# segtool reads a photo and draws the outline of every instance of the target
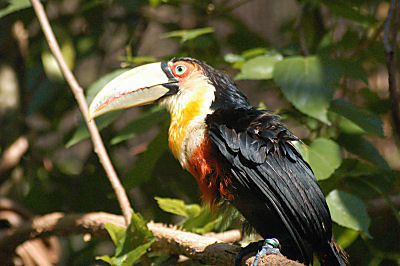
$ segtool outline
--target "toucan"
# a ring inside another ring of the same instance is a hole
[[[233,205],[265,241],[255,246],[259,253],[278,253],[307,265],[313,262],[313,254],[317,255],[321,265],[346,265],[347,261],[343,252],[332,236],[332,223],[330,213],[322,191],[309,165],[295,148],[294,142],[299,140],[280,120],[278,116],[252,106],[229,75],[215,69],[202,61],[185,57],[163,62],[151,63],[134,68],[118,76],[107,84],[95,97],[89,107],[89,118],[91,119],[114,110],[153,103],[166,107],[171,117],[168,140],[170,149],[183,168],[189,171],[196,179],[205,202],[213,206],[221,204]],[[234,262],[240,265],[240,259]]]

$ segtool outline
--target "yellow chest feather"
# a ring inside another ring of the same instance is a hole
[[[169,145],[172,152],[176,158],[178,158],[182,148],[182,143],[185,138],[190,132],[190,125],[193,120],[201,114],[201,101],[192,101],[186,105],[184,109],[179,112],[175,113],[171,113],[171,124],[169,130]]]
[[[210,107],[214,94],[207,88],[204,89],[197,90],[195,95],[191,95],[190,100],[183,105],[176,106],[170,109],[171,117],[171,124],[169,130],[169,146],[174,156],[179,160],[183,167],[186,167],[186,159],[191,156],[194,151],[201,143],[203,141],[206,128],[205,120],[207,115],[211,113]]]
[[[184,81],[180,81],[180,90],[177,94],[169,96],[159,103],[164,106],[165,106],[170,113],[171,117],[171,122],[169,130],[169,146],[173,154],[180,162],[183,167],[186,168],[187,159],[191,156],[194,151],[201,143],[203,141],[206,128],[205,119],[207,115],[211,113],[210,107],[215,97],[215,88],[208,83],[206,78],[201,73],[197,72],[188,79]]]

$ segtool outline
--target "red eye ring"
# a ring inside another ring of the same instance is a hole
[[[195,67],[193,64],[186,61],[176,61],[178,62],[174,62],[170,67],[174,76],[178,77],[179,78],[184,78],[191,74]]]

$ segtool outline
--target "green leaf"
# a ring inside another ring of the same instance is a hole
[[[168,126],[166,123],[163,127],[158,135],[152,140],[148,146],[146,151],[143,153],[135,164],[134,168],[127,173],[127,178],[124,179],[124,186],[128,189],[136,186],[149,179],[159,158],[166,152],[168,151],[168,142],[167,138],[168,130]]]
[[[279,55],[278,53],[274,52],[270,52],[266,55],[267,51],[267,49],[262,47],[259,47],[247,50],[246,50],[239,55],[237,54],[233,54],[229,53],[224,56],[224,60],[229,63],[232,64],[232,67],[237,69],[241,69],[244,63],[246,63],[246,60],[248,60],[254,57],[263,55],[272,57]]]
[[[390,167],[384,158],[383,158],[372,144],[361,136],[344,134],[338,136],[337,142],[348,151],[354,154],[359,156],[359,157],[376,165],[387,171],[390,171]]]
[[[141,245],[127,253],[113,259],[113,265],[120,266],[130,266],[132,265],[140,259],[140,257],[144,255],[151,246],[155,240],[156,239],[153,239],[148,242],[142,245]]]
[[[336,66],[332,66],[328,64],[324,65],[320,59],[316,56],[304,57],[297,56],[288,58],[276,63],[274,69],[273,76],[275,83],[280,86],[285,97],[300,111],[325,123],[329,124],[327,117],[327,109],[330,103],[338,81],[340,77],[340,72],[338,71]]]
[[[336,240],[340,245],[343,249],[345,249],[351,245],[354,241],[356,241],[360,233],[361,232],[352,229],[346,228],[343,227],[336,224],[336,225],[333,226],[333,234]]]
[[[164,108],[157,106],[155,106],[148,111],[144,113],[137,119],[127,124],[124,128],[119,131],[117,136],[116,136],[111,140],[111,144],[117,144],[123,141],[134,137],[147,131],[154,126],[167,119],[168,115]]]
[[[358,79],[362,81],[367,84],[368,84],[368,74],[360,62],[345,58],[336,58],[334,59],[324,60],[324,64],[329,64],[330,66],[335,68],[340,74],[340,75],[345,77],[354,79]]]
[[[149,0],[150,6],[153,8],[161,4],[162,0]]]
[[[143,242],[153,238],[153,234],[147,227],[147,223],[140,215],[136,213],[132,213],[131,223],[129,225],[125,233],[120,240],[119,245],[116,246],[116,256],[120,256],[122,254],[130,252],[132,249],[142,245]]]
[[[337,168],[341,165],[342,161],[342,156],[341,152],[340,147],[337,143],[332,140],[324,138],[318,138],[313,141],[309,146],[303,145],[299,142],[295,142],[296,147],[303,157],[310,165],[314,173],[317,180],[323,180],[329,178]]]
[[[373,110],[374,113],[378,115],[383,115],[389,112],[390,110],[390,99],[386,97],[387,98],[381,98],[378,93],[368,88],[363,88],[359,90],[359,94],[364,100],[365,102],[363,106],[369,110]]]
[[[116,246],[119,244],[119,240],[122,239],[123,235],[124,234],[126,229],[124,227],[120,227],[115,225],[111,223],[106,223],[105,226],[105,228],[110,236],[115,246]]]
[[[107,255],[102,255],[104,256],[98,256],[97,255],[96,260],[102,260],[110,264],[111,265],[115,265],[113,261],[113,257],[112,259],[111,257]]]
[[[204,234],[212,231],[219,228],[222,223],[222,216],[214,217],[211,212],[210,208],[207,206],[201,206],[197,204],[185,204],[183,200],[177,199],[155,197],[160,208],[166,212],[182,216],[186,218],[180,225],[182,229],[200,234]]]
[[[336,121],[337,125],[341,132],[346,133],[344,134],[358,135],[362,135],[368,133],[356,124],[350,120],[343,116],[339,115],[337,115]],[[334,119],[331,119],[331,121],[335,121]]]
[[[183,200],[176,199],[166,198],[155,197],[156,200],[160,208],[165,211],[174,214],[180,215],[188,218],[195,217],[199,215],[201,211],[201,209],[200,205],[196,204],[190,204],[186,205]]]
[[[103,76],[90,85],[86,93],[86,99],[88,104],[93,100],[95,96],[106,84],[119,75],[128,70],[129,69],[119,69],[114,71]],[[70,139],[67,141],[66,146],[68,148],[90,137],[90,135],[85,122],[84,122],[82,117],[80,117],[79,124],[77,128]],[[120,115],[122,111],[113,111],[115,112],[108,113],[102,116],[95,118],[96,124],[99,130],[101,130],[109,125]]]
[[[76,55],[74,44],[72,39],[64,29],[60,27],[53,27],[54,32],[58,41],[60,45],[61,52],[68,66],[71,71],[74,67],[75,59],[75,53]],[[47,43],[43,41],[43,51],[41,57],[44,69],[47,77],[52,81],[59,81],[64,80],[64,78],[60,68],[55,58],[49,48]]]
[[[79,122],[80,120],[78,127],[75,131],[72,136],[67,142],[65,145],[68,149],[69,148],[78,143],[90,137],[90,134],[82,117],[80,117]],[[120,111],[110,112],[112,113],[107,113],[99,117],[95,118],[96,124],[98,129],[101,130],[108,126],[109,125],[117,118],[118,118],[122,111],[118,110]]]
[[[155,239],[151,231],[147,227],[146,221],[138,214],[132,213],[131,221],[127,229],[110,224],[106,224],[105,227],[109,233],[116,247],[115,256],[111,257],[107,256],[102,256],[95,258],[106,261],[112,265],[119,266],[128,266],[132,265],[144,255]]]
[[[351,158],[353,159],[347,158],[343,160],[342,164],[335,172],[335,176],[342,177],[349,177],[374,176],[378,175],[382,173],[381,169],[373,164],[363,163],[360,159]]]
[[[4,8],[0,10],[0,18],[14,12],[27,8],[31,6],[31,2],[28,0],[11,0],[7,1],[8,5]]]
[[[187,30],[180,30],[168,32],[161,35],[161,38],[165,38],[180,37],[181,39],[181,43],[183,43],[189,40],[195,39],[196,38],[202,35],[212,33],[214,32],[214,28],[210,27],[207,27],[203,28]]]
[[[230,53],[229,53],[225,55],[224,58],[225,61],[231,64],[239,63],[243,63],[245,62],[245,58],[244,56]]]
[[[157,57],[147,56],[124,56],[126,57],[121,57],[120,60],[127,63],[134,64],[141,64],[150,63],[158,61],[158,59]]]
[[[353,122],[365,131],[379,136],[383,136],[383,130],[382,126],[383,124],[380,118],[376,115],[366,110],[356,106],[349,102],[342,99],[336,99],[331,102],[330,110],[348,119]]]
[[[241,54],[243,57],[248,59],[256,56],[266,54],[268,52],[266,48],[262,47],[255,47],[257,48],[253,48],[243,51]]]
[[[277,53],[271,54],[258,56],[249,60],[242,65],[241,72],[234,79],[257,79],[255,80],[262,79],[271,79],[275,63],[283,59],[282,55]]]
[[[207,207],[203,207],[199,215],[195,217],[189,218],[183,223],[183,229],[200,234],[204,234],[215,230],[220,225],[222,220],[222,216],[219,216],[214,219],[212,214],[209,208]]]
[[[359,6],[355,5],[352,1],[344,0],[338,0],[334,1],[326,0],[318,0],[327,6],[329,10],[330,11],[335,14],[354,21],[362,23],[372,24],[376,22],[376,20],[372,15],[366,14],[365,13],[365,8],[364,10]]]
[[[342,226],[355,230],[363,232],[371,238],[370,234],[368,230],[370,223],[370,218],[368,214],[365,206],[363,202],[357,197],[353,195],[343,191],[339,190],[333,190],[327,195],[326,200],[332,216],[332,220]]]

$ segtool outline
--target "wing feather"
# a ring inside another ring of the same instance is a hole
[[[216,112],[214,116],[207,119],[210,138],[221,154],[231,166],[232,177],[244,188],[250,193],[256,193],[257,197],[264,203],[266,211],[272,209],[279,218],[299,252],[305,261],[311,260],[306,247],[315,241],[320,241],[331,235],[331,218],[324,197],[311,169],[291,143],[296,137],[274,117],[266,115],[259,110],[241,110],[246,114],[226,121],[227,113]],[[240,112],[236,110],[230,115],[237,116]]]

